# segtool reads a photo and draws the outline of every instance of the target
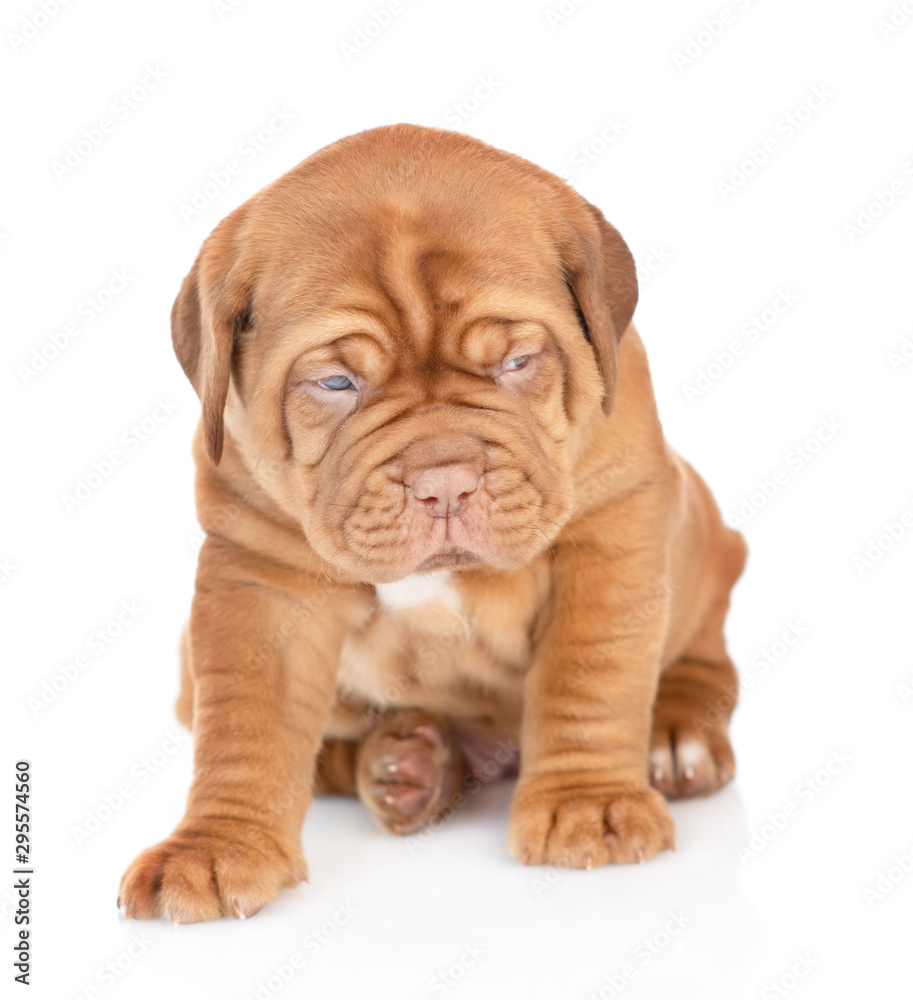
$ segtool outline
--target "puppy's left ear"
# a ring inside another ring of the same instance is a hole
[[[207,452],[214,465],[219,465],[223,446],[223,413],[228,393],[233,352],[237,338],[251,325],[253,276],[254,270],[243,258],[240,234],[246,212],[243,205],[221,222],[206,240],[173,305],[171,317],[173,347],[184,371],[194,387],[202,403],[202,423]]]
[[[605,387],[603,410],[608,415],[613,408],[617,379],[618,343],[631,321],[638,298],[638,290],[635,263],[629,248],[617,230],[607,222],[599,209],[585,202],[585,217],[573,225],[573,234],[564,245],[563,259],[566,282],[574,298],[587,338],[592,345]]]

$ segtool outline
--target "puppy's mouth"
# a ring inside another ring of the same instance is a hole
[[[459,548],[450,548],[433,554],[427,558],[412,571],[419,574],[441,569],[458,570],[472,569],[482,565],[483,560],[475,553]]]

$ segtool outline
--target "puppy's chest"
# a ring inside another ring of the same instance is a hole
[[[472,629],[472,624],[467,612],[466,602],[458,589],[449,570],[409,576],[398,582],[375,585],[379,609],[390,615],[397,616],[410,623],[415,628],[433,633],[442,631],[468,635]]]
[[[510,691],[519,684],[532,658],[533,626],[541,604],[542,574],[530,567],[507,578],[470,579],[468,574],[452,574],[446,570],[407,578],[394,583],[376,585],[376,609],[366,628],[349,637],[344,648],[339,681],[350,692],[367,699],[415,704],[461,689]]]

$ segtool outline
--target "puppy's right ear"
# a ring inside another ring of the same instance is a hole
[[[572,228],[573,238],[566,241],[564,248],[565,281],[573,297],[600,370],[605,388],[603,409],[607,416],[612,410],[616,392],[618,344],[630,323],[637,303],[638,289],[635,262],[627,245],[617,230],[607,222],[599,209],[580,198],[586,212],[578,215]]]
[[[240,233],[246,212],[243,205],[219,224],[203,245],[173,305],[171,317],[173,347],[181,365],[201,400],[204,439],[209,457],[216,466],[220,463],[223,445],[223,414],[229,388],[232,354],[236,340],[252,323],[253,267],[243,259]]]

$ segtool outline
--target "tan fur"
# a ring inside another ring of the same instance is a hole
[[[404,833],[459,803],[460,783],[510,771],[519,742],[522,760],[510,818],[509,849],[523,863],[583,866],[645,859],[674,843],[674,829],[663,797],[709,793],[733,777],[734,763],[726,732],[738,682],[722,636],[730,589],[742,570],[746,549],[740,536],[724,527],[708,488],[663,440],[642,342],[630,322],[637,296],[633,261],[620,235],[569,186],[533,165],[460,134],[396,125],[352,136],[317,153],[231,214],[210,235],[180,292],[172,314],[175,351],[203,401],[203,416],[195,442],[198,516],[205,532],[189,626],[182,643],[182,691],[176,711],[195,731],[195,776],[184,818],[169,838],[140,856],[124,876],[120,899],[131,915],[188,921],[252,913],[305,875],[299,833],[313,790],[359,793],[382,825]],[[458,512],[433,518],[416,476],[467,469],[479,488],[460,494]],[[434,573],[428,602],[411,605],[400,597],[414,573]],[[320,383],[337,373],[352,377],[356,388],[333,392]]]

